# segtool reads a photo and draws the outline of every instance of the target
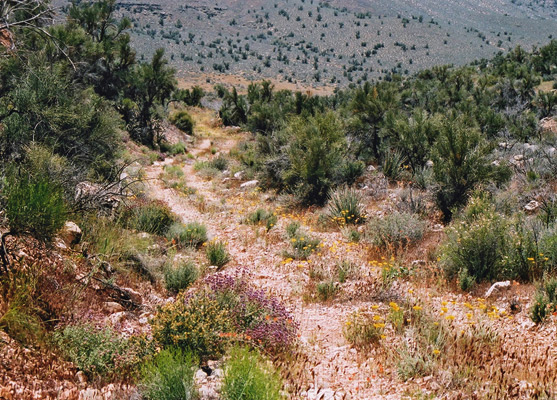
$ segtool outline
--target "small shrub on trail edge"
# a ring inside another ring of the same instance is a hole
[[[550,278],[543,281],[538,290],[535,297],[534,302],[530,311],[530,315],[533,322],[537,324],[544,322],[546,318],[557,310],[557,278]]]
[[[125,207],[120,213],[120,222],[126,227],[153,234],[160,235],[165,235],[169,228],[175,221],[176,217],[166,205],[159,201],[152,201],[150,202],[140,201]]]
[[[225,374],[222,389],[222,395],[225,400],[278,400],[284,397],[280,393],[282,385],[281,378],[261,355],[255,350],[251,350],[246,347],[233,347],[229,353],[230,357],[225,366]]]
[[[187,288],[196,281],[199,275],[199,270],[192,261],[188,261],[180,265],[174,266],[167,266],[164,272],[166,289],[172,292],[176,293],[182,290]]]
[[[198,247],[207,241],[207,230],[205,225],[195,222],[184,224],[177,222],[168,228],[167,238],[180,246]]]
[[[321,241],[317,238],[312,238],[306,233],[300,230],[300,224],[296,221],[292,221],[286,228],[286,233],[289,240],[294,251],[294,254],[287,253],[286,255],[291,258],[298,259],[307,259],[318,247]]]
[[[226,244],[223,242],[213,240],[207,243],[206,253],[208,261],[209,261],[210,265],[215,266],[221,268],[230,261],[230,256],[226,248]]]
[[[193,119],[187,111],[179,111],[171,115],[170,120],[176,127],[185,133],[191,135],[193,134],[194,124],[195,126]]]
[[[264,209],[257,209],[256,211],[248,215],[246,222],[253,225],[261,225],[265,226],[268,231],[276,225],[278,219],[275,213],[272,213]]]
[[[111,377],[120,376],[127,373],[131,373],[141,359],[153,351],[151,345],[141,337],[123,338],[110,328],[98,329],[90,325],[73,325],[65,328],[54,333],[54,340],[65,355],[72,362],[90,378],[99,377]]]
[[[191,352],[185,352],[179,349],[164,349],[154,357],[154,359],[145,364],[142,369],[142,378],[140,386],[141,392],[145,399],[150,400],[194,400],[200,398],[195,387],[194,376],[197,365],[197,361],[194,357]]]
[[[377,316],[373,316],[367,313],[359,311],[355,311],[349,315],[343,327],[343,334],[347,341],[355,347],[364,348],[377,344],[381,339],[384,330],[385,324],[382,317]]]
[[[248,282],[245,274],[232,274],[216,273],[206,278],[198,292],[188,295],[180,294],[174,303],[163,306],[152,320],[153,336],[158,343],[165,347],[177,346],[183,349],[191,349],[197,352],[201,358],[220,357],[228,342],[237,341],[263,347],[269,351],[277,351],[287,348],[293,344],[296,338],[297,326],[292,316],[276,298],[268,296],[264,291],[253,288]]]
[[[348,188],[343,188],[334,192],[329,196],[328,211],[331,218],[335,222],[342,225],[351,224],[356,225],[364,223],[366,218],[361,202],[362,202],[362,198],[356,190]]]

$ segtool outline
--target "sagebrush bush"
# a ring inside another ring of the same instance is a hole
[[[142,367],[141,375],[140,390],[144,398],[148,400],[194,400],[200,398],[195,386],[194,377],[198,362],[192,352],[182,350],[178,348],[162,349],[156,356]]]
[[[331,218],[337,223],[342,225],[351,224],[355,225],[364,223],[366,219],[365,211],[362,202],[362,196],[356,190],[349,188],[342,188],[335,191],[329,196],[328,205],[328,212]]]
[[[189,287],[193,283],[197,280],[200,272],[193,261],[187,261],[174,266],[167,266],[164,271],[165,283],[166,289],[172,292],[178,292]]]
[[[212,167],[220,171],[223,171],[227,169],[229,162],[229,161],[226,157],[221,154],[216,157],[213,158],[210,162],[211,167]]]
[[[140,231],[158,235],[165,235],[172,224],[176,221],[177,217],[172,212],[165,204],[159,201],[139,201],[123,208],[120,213],[120,221],[125,227],[135,229]]]
[[[177,222],[170,226],[166,235],[168,239],[174,241],[177,245],[181,246],[198,247],[207,241],[207,230],[205,225],[195,222],[191,222],[184,225],[184,224]]]
[[[50,239],[63,225],[66,219],[67,213],[67,208],[64,199],[63,190],[61,186],[44,178],[38,177],[34,178],[24,175],[20,177],[14,175],[9,177],[5,190],[6,200],[5,212],[10,228],[14,232],[28,232],[39,238],[46,239]]]
[[[153,351],[152,347],[142,337],[135,337],[128,339],[119,336],[117,332],[110,328],[98,329],[90,325],[70,325],[61,330],[56,331],[53,337],[61,352],[90,378],[101,377],[112,377],[121,376],[134,370],[138,362]]]
[[[397,248],[412,244],[422,239],[426,227],[426,223],[414,214],[393,212],[395,213],[386,215],[382,217],[374,217],[369,220],[367,227],[367,235],[372,244],[379,247],[384,248],[392,247]]]
[[[175,113],[170,116],[170,121],[179,129],[185,133],[186,133],[192,136],[195,124],[193,119],[188,112],[183,110],[184,111],[179,111]]]
[[[213,240],[208,242],[206,248],[206,255],[210,265],[215,266],[221,268],[230,261],[230,256],[226,248],[226,245],[223,241]]]
[[[282,398],[281,393],[282,384],[280,376],[264,358],[255,350],[251,350],[246,347],[233,347],[229,353],[229,358],[225,365],[225,373],[221,391],[224,400],[278,400]]]
[[[262,225],[266,227],[267,231],[271,230],[276,224],[278,219],[276,213],[272,213],[264,209],[261,208],[248,215],[246,222],[253,225]]]

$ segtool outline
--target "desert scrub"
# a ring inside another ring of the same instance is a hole
[[[365,348],[378,344],[382,338],[385,326],[384,320],[382,316],[359,310],[349,314],[343,326],[343,335],[348,342],[355,347],[360,348]]]
[[[507,254],[507,238],[510,226],[506,220],[494,212],[483,212],[475,217],[455,221],[447,230],[447,236],[440,248],[441,263],[448,278],[453,279],[460,275],[479,282],[512,277],[512,272],[504,269],[504,258]]]
[[[551,277],[543,280],[539,286],[535,296],[533,304],[530,311],[530,316],[533,322],[537,324],[544,322],[549,315],[557,311],[557,278]]]
[[[422,239],[427,224],[417,216],[413,214],[396,212],[382,217],[374,217],[370,219],[367,228],[367,237],[373,245],[382,248],[401,248],[415,243]]]
[[[62,353],[90,378],[100,377],[105,378],[120,376],[131,373],[139,361],[154,351],[150,343],[141,337],[123,338],[110,328],[98,329],[90,325],[70,325],[61,330],[56,331],[53,336],[54,341],[58,346]]]
[[[186,295],[185,292],[179,294],[175,302],[164,306],[159,310],[152,322],[153,337],[162,347],[176,346],[194,351],[203,359],[221,356],[228,344],[235,341],[263,347],[268,351],[279,351],[289,347],[295,342],[297,327],[292,316],[278,300],[255,288],[248,284],[246,275],[215,273],[206,278],[196,292]]]
[[[191,222],[184,225],[184,224],[177,222],[170,226],[166,235],[166,237],[178,246],[187,246],[195,248],[199,247],[207,241],[207,230],[205,225],[195,222]]]
[[[124,227],[134,229],[140,231],[158,235],[165,235],[171,225],[175,222],[177,218],[165,204],[159,201],[151,201],[139,200],[122,208],[119,213],[119,221]]]
[[[164,273],[165,285],[167,290],[176,293],[187,288],[196,281],[199,275],[199,271],[194,262],[192,261],[184,261],[186,262],[181,262],[176,265],[169,265],[165,267]]]
[[[221,268],[230,261],[230,256],[226,248],[226,243],[221,241],[216,240],[212,240],[206,243],[206,254],[208,261],[211,266],[215,266]]]
[[[193,133],[195,124],[193,119],[188,112],[183,110],[184,111],[179,111],[175,113],[170,116],[170,122],[172,123],[179,129],[185,133],[192,135]]]
[[[287,237],[291,245],[293,252],[285,254],[289,258],[305,260],[314,252],[318,249],[320,242],[318,238],[311,237],[310,235],[300,228],[300,224],[294,221],[287,226],[286,231]]]
[[[261,226],[265,226],[268,231],[273,228],[276,224],[278,219],[275,212],[272,213],[264,209],[261,208],[248,215],[245,221],[247,223],[253,225]]]
[[[331,219],[338,224],[343,225],[351,224],[356,225],[364,223],[366,219],[366,217],[362,203],[362,197],[355,189],[347,188],[342,188],[335,191],[329,196],[328,205],[328,213]]]
[[[151,322],[153,337],[156,342],[164,348],[170,348],[177,347],[185,351],[195,352],[203,360],[220,357],[224,352],[227,340],[225,334],[231,331],[230,316],[228,310],[222,307],[210,292],[204,290],[188,296],[183,292],[179,294],[173,303],[166,304],[160,308]]]
[[[194,374],[197,368],[198,362],[191,352],[183,351],[179,349],[170,348],[161,350],[153,359],[144,364],[141,371],[140,391],[144,398],[148,400],[195,400],[199,398],[195,385],[194,378]]]
[[[225,370],[224,379],[221,390],[222,395],[224,400],[278,400],[284,398],[281,394],[282,382],[280,376],[268,362],[261,356],[257,350],[251,350],[246,347],[234,347],[229,352],[229,358],[225,365]]]
[[[10,228],[14,232],[28,232],[39,238],[50,239],[63,225],[66,219],[67,210],[62,187],[46,178],[23,176],[17,177],[13,174],[9,178],[5,190],[6,197],[5,212]]]
[[[216,157],[213,158],[210,162],[210,166],[215,169],[222,171],[226,170],[229,164],[229,160],[224,156],[221,154]]]

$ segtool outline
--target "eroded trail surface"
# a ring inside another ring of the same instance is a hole
[[[185,222],[197,221],[206,225],[210,237],[226,241],[232,260],[225,269],[246,268],[252,275],[256,285],[276,295],[289,306],[300,326],[299,338],[308,357],[304,367],[310,379],[307,383],[306,393],[302,393],[301,398],[345,398],[349,393],[351,398],[399,398],[390,380],[378,373],[383,366],[375,364],[373,358],[367,359],[359,354],[346,343],[341,332],[344,316],[358,307],[360,303],[352,301],[339,304],[329,303],[305,303],[302,299],[302,292],[308,279],[305,262],[286,261],[283,252],[289,248],[284,232],[286,224],[294,219],[304,223],[306,216],[292,213],[286,209],[278,208],[279,220],[276,227],[267,233],[264,227],[249,226],[242,222],[246,215],[258,208],[278,209],[268,195],[263,193],[251,184],[242,186],[246,181],[241,171],[235,176],[227,172],[212,179],[205,179],[193,169],[196,162],[205,161],[229,152],[238,142],[245,138],[242,134],[230,134],[215,128],[206,137],[198,138],[188,152],[196,158],[180,160],[170,158],[146,168],[147,190],[150,197],[163,201]],[[182,169],[187,186],[196,193],[187,195],[166,187],[160,178],[168,165],[178,165]],[[336,234],[313,232],[313,235],[320,237],[323,247],[330,250],[326,257],[335,258],[335,253],[345,253],[347,257],[359,253],[357,248],[344,248]]]

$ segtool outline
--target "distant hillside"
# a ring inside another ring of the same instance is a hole
[[[557,3],[553,0],[444,0],[333,0],[326,2],[307,0],[289,0],[285,1],[255,0],[245,1],[233,0],[176,2],[168,0],[135,1],[123,0],[118,3],[119,12],[130,17],[133,23],[132,35],[135,47],[147,58],[159,47],[164,47],[181,76],[241,75],[248,79],[273,78],[279,81],[327,86],[344,85],[393,72],[406,75],[437,64],[463,64],[520,45],[526,48],[545,43],[557,29]],[[63,6],[68,0],[55,0],[56,5]]]

